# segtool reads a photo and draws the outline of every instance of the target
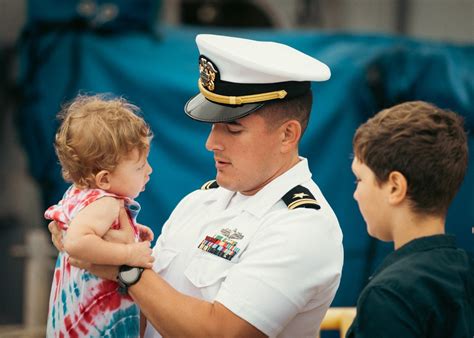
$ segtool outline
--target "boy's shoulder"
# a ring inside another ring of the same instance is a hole
[[[368,286],[377,287],[386,287],[399,292],[406,293],[409,297],[413,292],[430,293],[436,293],[443,289],[447,293],[456,292],[456,288],[462,289],[462,286],[467,278],[474,282],[474,261],[464,250],[454,247],[452,248],[439,248],[432,250],[428,250],[414,253],[396,261],[379,272],[371,279]]]

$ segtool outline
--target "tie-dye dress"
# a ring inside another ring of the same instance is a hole
[[[120,294],[117,283],[99,278],[85,270],[70,266],[67,252],[60,252],[57,259],[50,296],[47,329],[47,337],[139,337],[139,309],[129,296]],[[138,232],[136,224],[136,217],[140,209],[140,204],[130,199],[125,199],[98,189],[78,189],[71,185],[59,203],[48,208],[45,213],[45,217],[50,220],[55,220],[63,230],[63,237],[69,223],[80,210],[98,199],[107,196],[124,199],[135,235],[135,238],[138,242]],[[118,219],[110,227],[114,229],[121,228]]]

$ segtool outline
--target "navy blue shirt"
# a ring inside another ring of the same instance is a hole
[[[454,237],[446,235],[436,235],[416,239],[406,244],[386,257],[382,264],[371,278],[368,284],[361,293],[357,305],[357,315],[345,338],[371,337],[376,338],[411,338],[449,338],[474,338],[474,262],[465,251],[456,248]]]

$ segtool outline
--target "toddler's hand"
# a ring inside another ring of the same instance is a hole
[[[151,268],[153,267],[154,258],[152,255],[152,250],[150,247],[150,241],[145,241],[143,242],[139,242],[135,243],[127,244],[128,254],[128,260],[126,264],[130,266],[138,267]]]
[[[138,224],[136,224],[139,231],[139,235],[140,241],[152,241],[154,238],[154,234],[152,230],[148,227],[144,225],[136,223]]]

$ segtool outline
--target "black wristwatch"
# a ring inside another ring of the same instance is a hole
[[[117,281],[119,285],[118,291],[122,294],[128,294],[128,288],[138,282],[145,268],[137,267],[133,267],[126,265],[121,265],[117,277]]]

